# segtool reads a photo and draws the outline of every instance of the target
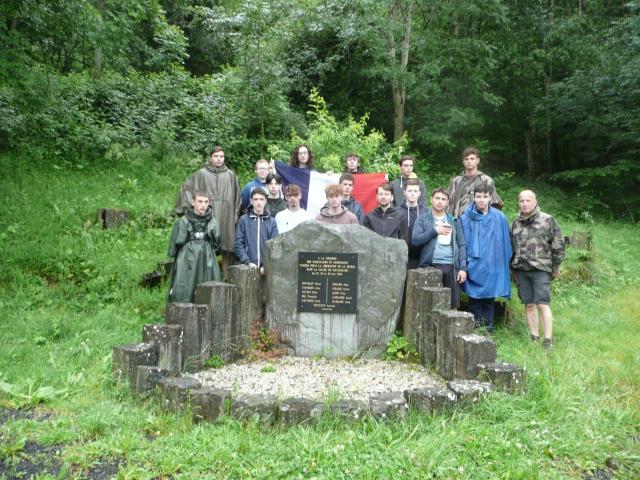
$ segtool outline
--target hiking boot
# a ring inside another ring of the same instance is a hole
[[[551,338],[547,338],[545,339],[544,339],[542,344],[543,348],[547,351],[551,351],[553,347],[553,343]]]
[[[530,334],[530,339],[532,343],[538,342],[540,338],[539,336],[532,334]]]

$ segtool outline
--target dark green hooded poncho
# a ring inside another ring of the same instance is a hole
[[[168,250],[168,256],[175,259],[172,270],[170,283],[169,302],[193,303],[196,285],[204,282],[220,280],[220,272],[216,257],[216,252],[220,247],[219,225],[213,214],[210,205],[203,216],[198,216],[191,208],[174,225]]]

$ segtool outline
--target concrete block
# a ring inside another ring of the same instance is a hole
[[[437,310],[435,318],[436,324],[436,367],[439,375],[448,380],[455,378],[455,337],[461,335],[469,334],[473,332],[474,318],[472,313],[449,310]]]
[[[248,395],[240,395],[231,401],[231,416],[238,419],[247,420],[256,419],[262,422],[270,423],[275,420],[277,407],[275,395],[265,395],[252,394]]]
[[[402,392],[391,392],[369,397],[369,411],[374,417],[382,419],[401,419],[406,416],[408,408],[406,400]]]
[[[418,336],[415,345],[420,355],[422,364],[429,367],[434,367],[436,363],[437,350],[436,347],[436,316],[438,310],[448,310],[450,305],[450,289],[441,287],[427,287],[416,290],[418,308],[416,321],[417,327],[416,332]]]
[[[411,269],[407,271],[405,291],[405,298],[403,324],[403,336],[417,346],[419,342],[420,324],[419,326],[418,314],[420,299],[419,293],[422,288],[429,287],[442,287],[442,272],[436,269],[428,267],[429,268]]]
[[[448,382],[448,387],[456,394],[458,402],[461,403],[468,404],[477,403],[483,395],[493,392],[495,388],[492,384],[485,382],[480,382],[476,380],[462,380],[453,380]]]
[[[205,387],[191,390],[190,395],[190,402],[193,419],[197,422],[203,421],[212,422],[216,420],[227,412],[227,405],[231,399],[231,392],[227,390]]]
[[[303,423],[313,423],[320,418],[324,410],[324,405],[320,402],[303,398],[289,398],[282,401],[278,408],[278,422],[284,425],[293,425]]]
[[[456,393],[445,387],[425,387],[427,388],[404,390],[404,396],[410,409],[431,413],[435,411],[447,409],[455,406],[457,399]]]
[[[491,339],[487,337],[474,334],[456,336],[455,341],[455,379],[476,379],[479,370],[478,365],[482,363],[490,363],[495,362],[497,353],[497,347],[495,342]]]
[[[179,411],[189,404],[190,396],[190,392],[201,387],[201,383],[192,377],[180,376],[182,377],[169,377],[158,380],[156,387],[159,401],[163,408],[173,411]]]
[[[518,365],[507,363],[488,363],[479,365],[478,379],[491,382],[501,392],[521,394],[526,391],[526,371],[524,367]]]
[[[181,325],[183,330],[183,351],[182,349],[184,371],[195,371],[202,368],[211,355],[210,351],[211,335],[211,325],[209,307],[205,305],[186,303],[168,303],[166,309],[165,316],[167,325]]]
[[[155,366],[140,365],[136,367],[136,379],[134,387],[134,393],[141,395],[154,390],[159,380],[169,376],[173,373]]]
[[[157,351],[155,345],[151,343],[138,343],[113,347],[112,354],[112,371],[116,378],[121,381],[126,379],[130,385],[135,385],[136,379],[136,368],[140,365],[156,366],[158,360]]]

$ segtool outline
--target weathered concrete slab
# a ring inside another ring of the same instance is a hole
[[[138,396],[154,390],[159,380],[169,376],[173,373],[155,366],[140,365],[136,367],[136,380],[134,385],[132,385],[134,391]]]
[[[319,355],[332,357],[355,356],[375,358],[384,352],[398,322],[404,285],[407,250],[406,242],[395,239],[384,238],[359,225],[333,225],[316,222],[306,222],[266,243],[265,266],[267,272],[266,321],[269,328],[275,327],[286,340],[286,347],[291,355],[312,356]],[[357,314],[301,313],[297,311],[297,298],[298,252],[358,253],[358,283],[357,294],[358,310]]]
[[[258,419],[269,423],[275,420],[277,407],[275,395],[240,395],[231,401],[231,416],[235,418],[245,420]]]
[[[247,351],[251,343],[250,331],[253,323],[263,318],[262,301],[262,289],[261,287],[262,279],[258,269],[250,267],[247,265],[234,265],[229,268],[229,272],[227,282],[236,287],[237,303],[237,321],[234,325],[233,335],[242,351]]]
[[[497,345],[493,340],[487,337],[474,334],[456,336],[455,341],[455,378],[464,379],[477,379],[479,369],[478,365],[482,363],[490,363],[495,362],[497,353]]]
[[[408,406],[405,398],[403,392],[392,392],[369,397],[369,411],[374,417],[382,419],[401,419],[405,417],[408,410]]]
[[[237,324],[239,320],[238,313],[237,288],[233,285],[221,282],[205,282],[196,287],[194,303],[208,305],[209,311],[211,339],[209,348],[211,355],[217,355],[226,362],[234,360],[240,357],[241,344],[235,333],[239,331]]]
[[[475,380],[464,380],[453,380],[448,382],[448,387],[456,394],[458,402],[461,403],[469,404],[478,402],[483,395],[493,392],[495,388],[492,384]]]
[[[165,316],[167,325],[178,325],[182,326],[183,332],[183,366],[186,371],[195,371],[202,368],[211,355],[210,351],[211,337],[211,323],[208,305],[203,305],[187,303],[168,303],[166,309]]]
[[[472,313],[449,310],[437,310],[435,318],[436,324],[436,367],[439,375],[448,380],[455,378],[455,337],[461,335],[469,334],[473,332],[474,318]]]
[[[351,399],[342,399],[344,400],[339,400],[333,403],[329,406],[329,410],[335,415],[345,419],[356,420],[363,418],[369,412],[366,404],[360,401]]]
[[[121,381],[126,379],[130,385],[135,385],[137,372],[136,369],[138,365],[148,365],[153,366],[157,365],[158,358],[156,347],[153,343],[138,343],[113,347],[112,354],[112,371],[116,378]]]
[[[418,317],[420,298],[419,292],[422,288],[431,287],[442,287],[442,272],[433,268],[407,269],[403,325],[403,334],[405,338],[412,342],[416,347],[420,341],[421,323]]]
[[[169,377],[158,380],[156,387],[159,401],[163,408],[174,411],[179,411],[189,404],[190,396],[190,392],[202,386],[200,382],[190,377],[183,376],[181,377]]]
[[[437,352],[436,345],[436,316],[438,310],[448,310],[450,305],[450,289],[441,287],[423,287],[415,291],[417,307],[416,318],[416,341],[415,345],[421,359],[421,363],[426,366],[433,367],[436,363]],[[436,271],[441,274],[439,270]]]
[[[278,422],[284,425],[293,425],[303,423],[312,423],[318,420],[324,411],[324,404],[313,400],[302,398],[289,398],[282,401],[278,408]]]
[[[479,365],[478,379],[483,380],[488,380],[499,390],[508,393],[513,393],[520,394],[526,392],[526,371],[524,367],[518,365],[507,363],[488,363]]]
[[[457,399],[456,393],[445,387],[425,387],[427,388],[404,390],[404,396],[410,409],[431,413],[435,411],[447,409],[455,406]]]
[[[209,422],[213,422],[226,413],[227,407],[231,400],[231,392],[227,390],[206,387],[191,390],[190,395],[190,403],[193,419],[197,422],[205,421]]]
[[[182,372],[182,365],[183,329],[181,325],[145,324],[142,330],[142,336],[143,342],[153,343],[156,346],[158,354],[158,367],[176,373]]]

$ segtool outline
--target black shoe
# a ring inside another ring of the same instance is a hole
[[[553,343],[551,338],[547,338],[549,339],[544,339],[542,344],[543,348],[547,351],[551,351],[553,347]]]
[[[536,335],[530,334],[530,341],[534,343],[539,341],[540,337]]]

